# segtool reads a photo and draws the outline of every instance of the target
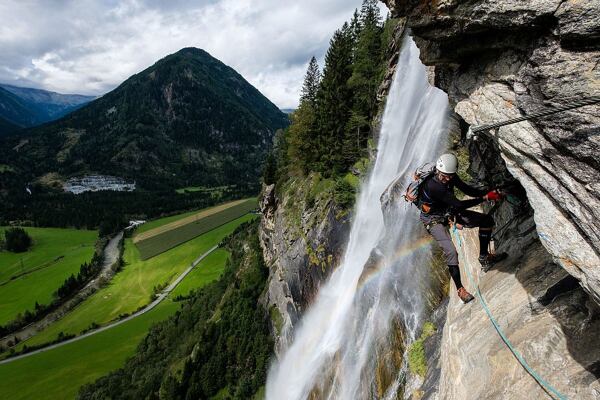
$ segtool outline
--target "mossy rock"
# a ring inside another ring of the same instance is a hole
[[[425,356],[424,343],[425,340],[436,332],[436,328],[434,324],[430,322],[426,322],[423,327],[423,330],[420,337],[410,345],[408,352],[408,361],[410,373],[424,377],[427,371],[427,361]]]
[[[283,327],[283,322],[284,324],[283,318],[279,310],[276,305],[272,305],[269,309],[270,318],[278,336],[280,335]]]

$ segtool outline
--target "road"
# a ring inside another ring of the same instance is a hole
[[[5,364],[30,356],[57,348],[65,345],[88,337],[115,327],[140,316],[150,311],[166,298],[172,291],[205,257],[218,248],[218,245],[217,244],[199,257],[184,271],[163,291],[159,295],[154,301],[142,309],[127,317],[76,337],[68,340],[45,347],[25,354],[20,355],[0,361],[0,365]]]

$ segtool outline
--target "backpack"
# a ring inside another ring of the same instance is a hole
[[[416,169],[413,176],[413,180],[408,186],[404,195],[405,200],[416,205],[420,210],[420,202],[419,198],[420,194],[420,187],[423,182],[434,174],[435,170],[435,163],[427,163]]]

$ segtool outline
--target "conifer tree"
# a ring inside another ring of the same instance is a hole
[[[316,108],[317,106],[317,94],[320,86],[321,76],[316,58],[313,56],[309,63],[302,89],[299,107],[292,115],[292,123],[289,129],[289,143],[288,154],[290,159],[303,173],[307,173],[309,170],[314,169],[313,164],[317,161],[318,147]]]
[[[361,8],[360,19],[361,28],[356,43],[353,66],[353,73],[348,83],[354,94],[353,98],[352,111],[346,131],[345,146],[351,146],[344,151],[346,163],[351,163],[359,157],[361,148],[364,148],[370,133],[369,121],[371,121],[376,111],[376,92],[380,81],[381,65],[380,59],[381,51],[381,38],[383,29],[381,23],[381,17],[376,0],[364,0]]]
[[[305,77],[301,93],[300,101],[301,105],[304,102],[309,101],[313,107],[314,107],[321,78],[321,76],[318,64],[316,58],[313,56],[310,61]]]
[[[361,26],[361,22],[360,15],[358,11],[358,9],[355,9],[353,16],[350,22],[350,29],[353,43],[357,43],[359,35],[362,27]]]
[[[317,168],[326,175],[335,174],[345,170],[345,163],[343,157],[343,145],[346,127],[349,119],[352,103],[352,94],[348,85],[348,81],[352,74],[352,37],[349,24],[345,23],[341,29],[335,32],[325,58],[325,64],[321,86],[318,96],[319,150],[320,157]]]

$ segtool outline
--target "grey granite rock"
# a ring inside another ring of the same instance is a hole
[[[339,210],[332,201],[325,197],[317,199],[311,207],[304,200],[306,191],[310,189],[310,180],[295,182],[295,190],[286,192],[279,199],[273,185],[264,188],[260,204],[262,215],[260,231],[260,239],[265,261],[270,269],[267,292],[262,299],[265,308],[270,310],[273,325],[277,325],[276,319],[281,318],[281,326],[273,326],[273,332],[276,342],[276,353],[285,347],[293,335],[294,327],[304,311],[312,301],[321,283],[329,276],[342,254],[348,233],[349,215],[340,215]],[[294,215],[299,215],[299,220],[294,219]]]
[[[408,0],[389,2],[395,15],[405,17],[421,50],[422,61],[436,68],[435,83],[447,91],[456,112],[472,127],[528,114],[578,99],[600,95],[600,52],[598,48],[599,2],[546,0],[526,1],[436,1],[427,2]],[[545,248],[564,269],[581,281],[582,286],[600,303],[600,105],[595,105],[505,127],[490,133],[509,171],[524,186],[533,209],[537,231]]]

